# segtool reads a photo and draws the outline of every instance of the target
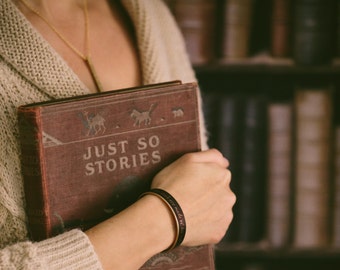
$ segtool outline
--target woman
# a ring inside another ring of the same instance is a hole
[[[0,153],[0,256],[0,269],[138,269],[147,259],[170,246],[175,236],[171,212],[157,196],[145,196],[126,210],[87,231],[74,230],[40,242],[30,242],[27,234],[23,186],[20,170],[20,155],[16,117],[16,108],[22,104],[115,89],[179,79],[186,83],[195,80],[181,37],[167,8],[160,0],[125,0],[119,1],[87,0],[1,0],[0,5]],[[165,190],[174,196],[182,208],[187,222],[187,232],[182,244],[188,246],[216,243],[222,238],[232,219],[232,207],[236,198],[229,188],[230,176],[227,160],[215,149],[185,155],[159,173],[152,182],[152,187]],[[206,142],[203,123],[201,133],[202,141]]]

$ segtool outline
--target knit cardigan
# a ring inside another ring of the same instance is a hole
[[[16,112],[18,106],[29,103],[86,94],[90,92],[65,62],[31,25],[10,0],[0,0],[0,121],[1,125],[0,134],[0,269],[102,269],[101,265],[88,238],[81,230],[75,229],[70,231],[40,242],[30,242],[27,231],[27,218],[25,212],[25,201],[20,166],[20,150],[18,142],[18,134]],[[187,55],[182,37],[171,14],[161,0],[122,0],[123,6],[127,11],[134,25],[143,77],[143,84],[155,83],[178,79],[187,82],[196,80]],[[202,149],[206,148],[206,142],[202,112],[200,110]],[[199,94],[199,104],[201,99]]]

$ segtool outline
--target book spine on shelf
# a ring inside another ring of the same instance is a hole
[[[268,109],[268,165],[267,214],[267,238],[271,246],[278,247],[283,247],[288,245],[290,240],[291,204],[292,160],[293,143],[292,132],[293,123],[292,121],[293,111],[291,103],[270,103]]]
[[[214,59],[215,33],[215,0],[185,0],[187,1],[176,0],[173,5],[173,9],[175,17],[184,37],[191,62],[195,65],[199,65],[207,63]]]
[[[249,48],[249,43],[251,27],[253,6],[253,0],[225,0],[224,4],[223,21],[222,44],[222,48],[221,50],[222,58],[227,60],[230,59],[244,58],[248,56]]]
[[[335,11],[336,15],[336,33],[336,57],[340,58],[340,1],[337,1],[337,3]]]
[[[297,247],[317,247],[326,246],[329,242],[329,225],[330,213],[329,209],[330,191],[331,149],[330,151],[332,136],[331,132],[332,126],[332,98],[331,91],[327,89],[307,89],[299,88],[296,93],[295,98],[295,127],[296,131],[295,136],[295,145],[296,149],[295,158],[295,198],[294,245]]]
[[[244,242],[248,243],[262,240],[264,236],[265,224],[265,205],[266,177],[267,129],[267,103],[266,98],[259,96],[248,96],[245,101],[243,127],[243,142],[239,149],[242,153],[239,181],[238,213],[236,214],[238,217],[239,242]]]
[[[240,146],[242,142],[242,134],[243,124],[241,121],[243,112],[243,107],[242,98],[237,95],[228,95],[221,98],[220,105],[218,137],[217,147],[229,161],[230,163],[229,169],[231,170],[232,174],[231,188],[238,198],[239,193],[240,183],[241,155]],[[239,216],[239,205],[237,200],[233,209],[234,217],[223,240],[226,242],[234,242],[238,240]]]
[[[271,29],[271,35],[270,37],[271,41],[271,45],[270,49],[272,57],[279,57],[281,58],[290,56],[291,42],[292,23],[291,4],[291,0],[272,0],[272,4]]]
[[[296,0],[294,8],[294,27],[293,50],[293,56],[296,63],[302,65],[312,65],[329,64],[333,56],[333,38],[335,33],[334,18],[334,5],[332,0]]]
[[[332,243],[333,245],[338,248],[340,247],[340,126],[335,127],[334,144],[335,144],[334,151],[334,180],[333,185],[334,189],[333,198],[334,203],[333,204],[333,224]]]

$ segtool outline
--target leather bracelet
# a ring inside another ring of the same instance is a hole
[[[176,233],[175,238],[172,244],[165,250],[163,251],[168,251],[173,249],[178,246],[183,242],[185,236],[186,230],[186,223],[185,219],[184,214],[180,206],[173,196],[164,190],[160,189],[151,189],[151,190],[144,193],[140,196],[142,197],[146,195],[151,195],[155,196],[159,198],[168,206],[172,213],[175,221],[176,227]]]

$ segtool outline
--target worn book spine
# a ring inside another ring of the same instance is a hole
[[[215,55],[214,51],[215,41],[215,31],[216,23],[215,25],[216,0],[175,0],[173,7],[175,17],[184,37],[191,62],[195,65],[201,65],[212,61]]]
[[[332,98],[331,91],[326,88],[310,89],[300,87],[297,91],[295,97],[295,108],[296,118],[295,127],[296,131],[295,136],[295,145],[296,149],[295,158],[295,206],[294,210],[295,214],[294,229],[294,245],[297,247],[320,247],[329,245],[329,229],[330,211],[329,207],[330,195],[331,148],[332,134]]]
[[[243,98],[238,95],[228,95],[221,98],[219,103],[220,109],[219,118],[219,127],[217,133],[218,140],[217,147],[228,160],[229,160],[230,164],[229,168],[232,173],[232,180],[230,185],[232,190],[238,198],[241,182],[240,184],[241,156],[240,146],[243,141],[242,139],[243,135],[243,122],[239,119],[243,119]],[[233,208],[234,217],[222,242],[236,242],[238,239],[239,217],[239,205],[237,200]]]
[[[340,1],[337,1],[335,9],[336,16],[335,14],[336,20],[336,52],[336,57],[339,58],[340,58]]]
[[[290,56],[291,44],[292,22],[292,17],[291,0],[272,0],[272,5],[271,10],[272,8],[271,23],[271,34],[270,38],[271,40],[270,49],[272,57],[285,58]]]
[[[268,112],[268,165],[267,214],[267,239],[270,245],[274,247],[283,247],[288,245],[290,240],[291,210],[292,178],[293,136],[293,111],[291,103],[276,103],[269,103]]]
[[[334,7],[334,2],[331,0],[296,0],[294,7],[294,26],[293,49],[293,56],[296,63],[302,65],[318,65],[329,64],[334,54],[333,46],[335,34]]]
[[[243,141],[239,148],[242,153],[240,176],[239,181],[238,213],[239,221],[238,227],[239,233],[238,242],[256,242],[263,239],[265,230],[265,200],[266,185],[267,135],[267,99],[261,96],[248,96],[245,102],[243,124]]]
[[[39,239],[44,239],[52,235],[52,229],[48,204],[48,189],[45,181],[38,181],[45,177],[45,165],[40,163],[40,157],[44,155],[43,150],[43,135],[42,128],[40,124],[41,115],[41,111],[32,109],[33,110],[26,110],[24,122],[19,116],[19,123],[25,131],[20,134],[21,149],[22,153],[21,158],[22,168],[21,168],[25,183],[26,213],[29,219],[30,226],[29,227],[29,231],[30,235],[39,235]]]
[[[242,58],[246,58],[249,52],[250,36],[252,20],[253,6],[253,0],[225,0],[224,3],[223,21],[222,44],[221,54],[223,59],[226,60]]]
[[[340,126],[335,127],[334,144],[334,178],[333,185],[334,189],[333,198],[333,205],[332,209],[333,213],[332,240],[332,245],[338,248],[340,248]]]

